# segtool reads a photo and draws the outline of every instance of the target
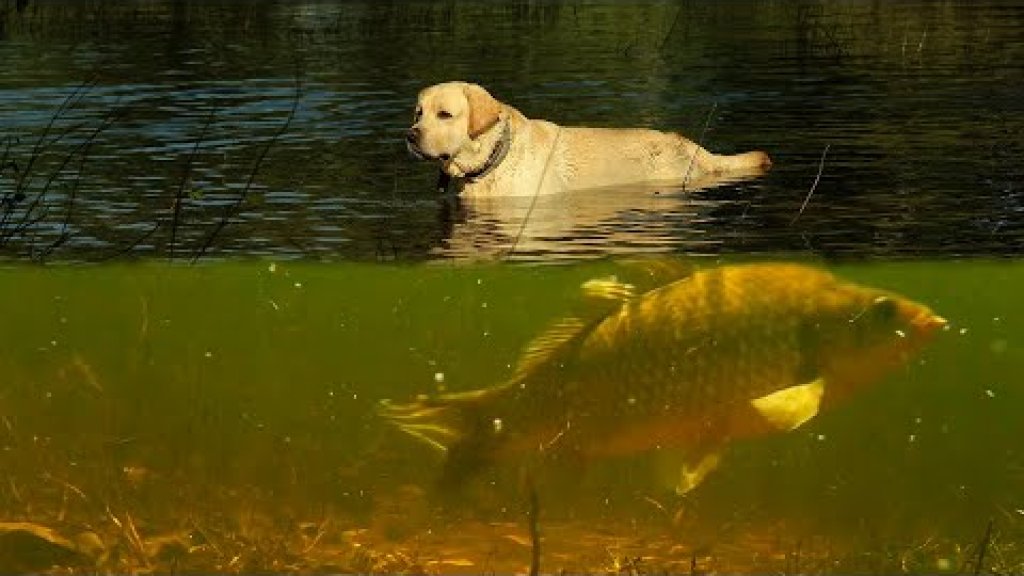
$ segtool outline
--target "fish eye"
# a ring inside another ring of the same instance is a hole
[[[441,119],[449,119],[453,117],[453,115],[449,112],[445,110],[442,110],[437,113],[437,117]]]
[[[872,301],[871,308],[873,313],[879,318],[885,320],[891,320],[896,317],[898,310],[898,306],[895,300],[890,297],[884,296],[879,296]]]

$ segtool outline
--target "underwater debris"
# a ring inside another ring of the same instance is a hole
[[[0,522],[0,573],[23,573],[44,571],[59,567],[81,568],[95,567],[106,551],[104,544],[96,534],[90,531],[84,531],[68,537],[51,528],[28,522]]]

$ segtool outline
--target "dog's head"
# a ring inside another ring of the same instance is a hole
[[[465,152],[477,152],[474,146],[476,138],[494,126],[499,120],[502,105],[479,85],[463,82],[449,82],[430,86],[419,93],[414,115],[414,123],[406,133],[406,144],[411,153],[420,158],[447,162]]]

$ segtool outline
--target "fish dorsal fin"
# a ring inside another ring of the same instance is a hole
[[[615,264],[627,280],[620,280],[618,275],[613,274],[588,280],[581,285],[584,296],[596,300],[624,303],[634,299],[640,295],[693,275],[697,271],[697,267],[691,263],[668,257],[636,258],[616,260]]]
[[[585,325],[582,321],[576,318],[570,317],[558,321],[532,340],[525,348],[520,358],[512,380],[517,380],[530,372],[549,358],[564,345],[579,334]]]
[[[620,282],[615,274],[603,277],[593,278],[584,282],[581,286],[584,296],[595,300],[608,301],[619,303],[623,303],[633,299],[636,294],[635,287],[631,284]]]
[[[805,423],[817,414],[824,391],[824,381],[821,377],[809,383],[786,388],[751,401],[752,405],[771,426],[780,431],[790,431]]]
[[[663,286],[693,275],[698,269],[693,263],[670,257],[653,257],[651,258],[636,258],[626,259],[619,262],[630,274],[631,279],[636,274],[634,283],[642,287],[644,292]]]

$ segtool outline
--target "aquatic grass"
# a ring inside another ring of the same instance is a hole
[[[848,45],[852,44],[852,33],[848,33],[845,41],[840,39],[841,28],[838,22],[828,22],[826,12],[823,6],[816,5],[798,4],[794,18],[795,30],[799,49],[814,54],[820,53],[839,60],[850,56]]]
[[[86,173],[102,135],[128,114],[117,99],[96,121],[78,121],[71,114],[89,94],[97,81],[92,79],[79,84],[65,95],[38,134],[25,146],[25,136],[17,134],[0,134],[0,252],[12,259],[24,258],[39,263],[47,261],[74,238],[83,189],[87,188]],[[195,263],[211,250],[222,233],[245,204],[255,184],[255,178],[270,151],[287,129],[295,115],[301,98],[301,82],[297,79],[295,98],[283,123],[260,149],[243,187],[214,221],[209,233],[197,239],[198,246],[188,247],[182,235],[188,209],[198,208],[201,195],[192,190],[194,172],[217,115],[216,107],[211,106],[189,151],[184,157],[182,171],[165,206],[159,207],[154,217],[142,232],[90,259],[100,262],[114,260],[135,252],[161,230],[167,230],[166,255],[173,260],[186,251],[191,262]],[[203,213],[199,221],[207,223],[212,215]],[[152,250],[161,250],[158,243]]]
[[[75,486],[51,476],[47,483],[77,497],[63,504],[39,491],[45,485],[27,486],[24,497],[36,503],[23,514],[29,521],[53,528],[75,542],[77,531],[86,526],[102,547],[92,564],[66,565],[59,569],[76,573],[306,572],[359,573],[540,573],[539,504],[532,497],[528,503],[529,526],[474,517],[432,514],[403,535],[372,528],[377,522],[407,522],[412,507],[424,506],[423,502],[373,510],[370,518],[362,520],[339,508],[297,509],[275,492],[255,486],[216,485],[215,479],[157,474],[153,491],[163,502],[157,509],[145,504],[123,478],[110,487],[109,502],[86,492],[91,485],[101,495],[101,475],[80,475]],[[545,551],[548,573],[574,574],[597,573],[630,575],[742,573],[804,574],[906,574],[929,573],[1000,574],[1019,573],[1023,558],[1019,545],[989,524],[977,543],[965,547],[939,537],[911,538],[904,542],[887,542],[883,536],[874,543],[857,545],[785,522],[747,523],[739,532],[697,544],[705,529],[695,525],[681,534],[646,522],[644,515],[631,516],[627,513],[604,518],[555,519],[546,524]],[[386,489],[378,497],[386,503],[394,497]],[[68,508],[63,516],[56,515],[57,505]]]
[[[88,158],[101,133],[109,129],[119,118],[121,111],[116,104],[103,115],[98,124],[90,128],[85,122],[71,123],[54,135],[57,126],[65,120],[67,113],[78,105],[94,85],[95,79],[80,84],[65,97],[32,145],[23,164],[16,160],[14,146],[21,142],[16,135],[7,135],[0,163],[0,185],[6,176],[10,182],[0,195],[0,250],[18,245],[17,250],[35,261],[43,261],[70,238],[71,222]],[[39,235],[38,227],[51,218],[51,205],[48,198],[59,179],[64,190],[63,217],[58,219],[48,234],[52,239],[37,252],[36,246]],[[51,167],[40,177],[37,167],[50,157],[50,152],[73,135],[81,135],[81,140],[66,150],[57,151]],[[77,166],[68,182],[68,168],[77,158]],[[27,246],[19,245],[27,241]]]
[[[179,185],[175,193],[171,210],[170,234],[168,250],[168,258],[173,260],[175,256],[175,250],[177,243],[183,205],[186,199],[186,189],[190,187],[192,179],[192,171],[198,152],[215,117],[217,110],[212,104],[198,136],[195,141],[191,151],[186,160],[183,173],[179,181]]]
[[[70,237],[70,227],[75,205],[80,189],[80,185],[85,169],[87,159],[94,143],[101,132],[108,129],[115,121],[120,112],[116,107],[107,112],[100,124],[95,128],[77,148],[67,155],[67,160],[77,153],[79,158],[78,168],[75,172],[75,176],[67,192],[67,198],[65,204],[65,213],[60,225],[60,230],[56,238],[37,255],[36,259],[41,261],[46,259],[52,252],[67,241]],[[67,163],[62,164],[61,171]]]
[[[192,256],[191,262],[195,263],[209,251],[216,239],[245,203],[248,197],[256,175],[272,147],[288,129],[295,116],[302,97],[302,84],[301,77],[297,76],[295,80],[295,89],[291,109],[278,129],[266,143],[256,158],[245,185],[239,193],[235,201],[224,209],[220,218],[214,225],[212,229]]]

